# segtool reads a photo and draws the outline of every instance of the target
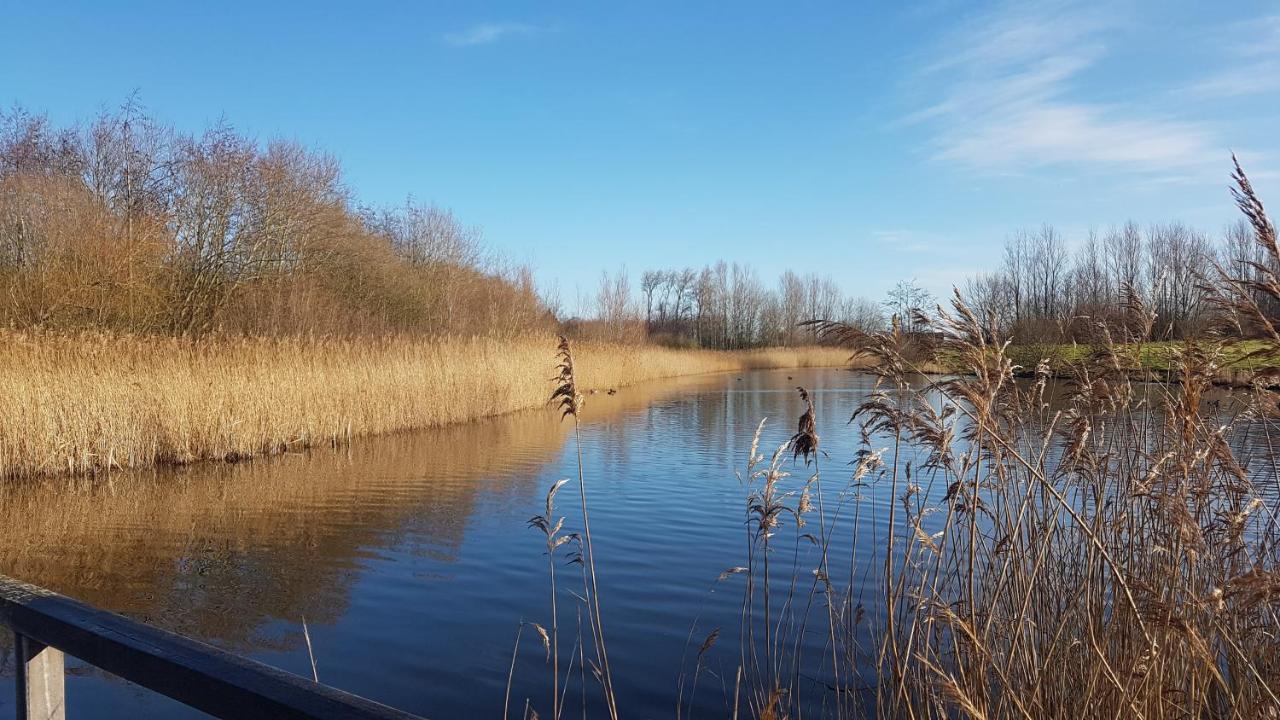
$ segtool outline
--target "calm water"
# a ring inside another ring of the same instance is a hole
[[[154,473],[117,475],[109,482],[62,481],[0,490],[0,571],[304,675],[311,673],[300,622],[309,623],[321,681],[427,717],[500,716],[516,629],[522,619],[550,625],[543,536],[526,526],[554,481],[577,473],[570,426],[541,410],[442,430],[360,441],[343,451],[324,450],[238,465],[208,464]],[[870,376],[828,369],[718,375],[652,384],[588,398],[582,434],[608,641],[621,704],[628,717],[671,717],[681,671],[709,630],[721,626],[729,638],[736,632],[741,587],[728,582],[711,591],[720,572],[745,561],[741,472],[755,426],[768,416],[762,451],[786,440],[803,408],[794,386],[813,390],[829,474],[844,478],[858,441],[848,416],[874,384]],[[70,712],[77,718],[194,717],[201,715],[94,669],[75,665],[67,685]],[[696,715],[722,715],[737,656],[728,640],[712,651],[698,691]],[[527,696],[546,717],[548,674],[536,636],[527,633],[517,665],[512,704],[521,709]],[[871,487],[861,511],[869,518],[861,530],[874,542],[875,516],[887,501],[885,488]],[[566,594],[561,601],[562,664],[573,648],[574,605]],[[559,509],[577,530],[575,484],[561,491]],[[5,637],[0,672],[12,678],[12,650]],[[12,716],[12,693],[0,686],[0,716]],[[579,581],[572,568],[561,572],[562,588]]]

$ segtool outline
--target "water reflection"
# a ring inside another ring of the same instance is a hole
[[[516,416],[415,436],[392,437],[335,451],[323,450],[237,465],[207,464],[175,470],[117,475],[106,481],[57,481],[8,487],[0,493],[0,521],[6,529],[0,547],[5,574],[37,581],[57,591],[238,650],[252,649],[272,640],[258,631],[269,619],[308,616],[322,623],[345,613],[344,600],[362,556],[412,533],[415,549],[445,563],[455,560],[467,520],[479,503],[479,478],[502,477],[509,482],[487,488],[491,501],[502,502],[502,495],[525,496],[529,476],[520,470],[553,458],[564,438],[563,428],[542,418]]]

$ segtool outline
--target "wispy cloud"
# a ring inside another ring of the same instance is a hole
[[[480,23],[462,31],[446,34],[443,38],[445,43],[457,47],[467,47],[491,44],[512,36],[533,34],[540,29],[536,26],[520,23]]]
[[[1216,42],[1227,51],[1226,67],[1190,85],[1186,91],[1198,99],[1219,99],[1245,97],[1280,91],[1280,15],[1229,24],[1215,35]]]
[[[934,157],[984,171],[1015,172],[1042,166],[1102,167],[1150,173],[1183,173],[1221,160],[1223,152],[1207,124],[1174,118],[1148,103],[1117,103],[1087,96],[1081,75],[1095,71],[1108,54],[1107,39],[1127,21],[1107,10],[1059,2],[1011,4],[964,25],[943,45],[941,57],[927,60],[918,74],[922,83],[935,89],[938,100],[906,117],[907,122],[927,124],[932,130]]]
[[[1253,56],[1264,55],[1273,57],[1280,53],[1280,14],[1259,18],[1235,25],[1233,35],[1238,39],[1242,37],[1246,38],[1233,46],[1238,53],[1244,56]]]
[[[1222,99],[1257,95],[1280,91],[1280,60],[1268,60],[1243,65],[1223,70],[1193,84],[1187,89],[1190,94],[1199,99]]]

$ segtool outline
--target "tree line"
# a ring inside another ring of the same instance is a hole
[[[410,332],[452,334],[514,334],[554,322],[538,297],[528,268],[509,267],[484,250],[479,230],[462,224],[450,211],[410,200],[394,207],[374,208],[358,205],[344,184],[338,163],[328,155],[288,141],[258,142],[222,122],[198,134],[184,134],[149,117],[134,99],[106,112],[66,128],[20,108],[0,112],[0,322],[12,327],[95,328],[194,335],[218,331],[261,334]]]
[[[985,323],[1019,342],[1102,341],[1101,334],[1123,329],[1127,336],[1140,326],[1149,340],[1197,338],[1209,328],[1211,290],[1221,283],[1220,270],[1232,277],[1258,281],[1271,264],[1247,223],[1240,221],[1215,237],[1177,222],[1142,227],[1132,222],[1100,232],[1092,231],[1073,249],[1054,226],[1018,232],[1006,241],[1000,267],[968,279],[960,290],[966,301],[982,315]],[[1150,322],[1133,323],[1133,312],[1141,312]],[[1275,304],[1269,297],[1258,298],[1263,305]]]
[[[0,323],[10,327],[95,328],[193,335],[220,332],[265,334],[397,332],[512,335],[557,325],[554,304],[538,296],[529,268],[509,266],[484,249],[482,234],[442,208],[409,200],[388,208],[356,203],[334,157],[289,141],[258,142],[223,122],[191,135],[156,121],[132,97],[120,107],[64,128],[21,108],[0,112]],[[1101,333],[1127,323],[1135,302],[1153,316],[1148,339],[1194,338],[1207,330],[1209,294],[1219,266],[1237,278],[1261,281],[1271,262],[1243,222],[1214,237],[1177,222],[1140,227],[1132,221],[1071,243],[1050,224],[1008,238],[999,267],[966,280],[960,292],[989,325],[1020,342],[1098,341]],[[829,276],[784,271],[771,283],[746,265],[721,261],[701,267],[650,269],[640,274],[637,288],[625,270],[602,275],[592,318],[563,322],[572,333],[713,349],[805,344],[818,340],[805,319],[839,320],[872,331],[896,316],[908,331],[935,300],[913,282],[898,283],[883,303],[848,295]],[[1280,316],[1274,300],[1263,294],[1257,300],[1271,315]]]
[[[790,270],[783,271],[772,287],[761,280],[756,271],[747,265],[721,261],[698,268],[653,269],[641,272],[637,293],[626,270],[603,273],[594,301],[594,317],[590,320],[576,320],[571,323],[580,334],[592,334],[617,340],[644,338],[667,345],[722,349],[811,344],[819,341],[816,331],[801,324],[811,318],[838,319],[871,331],[885,323],[881,306],[863,297],[847,296],[831,277],[816,274],[800,275]]]
[[[1200,337],[1210,328],[1213,292],[1225,276],[1262,286],[1268,273],[1280,272],[1243,219],[1214,236],[1176,221],[1142,226],[1132,221],[1103,231],[1093,230],[1074,244],[1052,225],[1016,232],[1006,240],[996,269],[969,277],[956,289],[988,328],[1019,343],[1102,342],[1106,336],[1132,338],[1138,332],[1146,340],[1174,340]],[[846,295],[831,277],[784,271],[773,286],[765,284],[749,266],[720,262],[700,268],[645,270],[635,290],[625,270],[603,274],[595,300],[595,318],[578,324],[583,329],[616,339],[645,337],[669,344],[727,348],[813,343],[821,340],[805,320],[835,320],[868,332],[883,328],[894,318],[907,333],[929,331],[924,321],[936,307],[936,298],[913,280],[899,281],[881,302]],[[1280,317],[1280,306],[1272,296],[1258,289],[1255,300],[1269,317]]]
[[[637,297],[625,272],[603,274],[593,319],[560,321],[555,302],[539,296],[527,267],[510,267],[485,249],[480,229],[462,224],[451,211],[410,199],[392,207],[372,207],[356,202],[334,157],[291,141],[259,142],[222,121],[194,135],[157,121],[134,99],[66,127],[19,107],[0,111],[0,325],[19,328],[97,329],[192,336],[219,333],[271,335],[412,333],[512,335],[559,326],[572,334],[720,349],[812,343],[817,337],[799,323],[813,317],[838,318],[871,329],[883,323],[880,304],[844,295],[832,278],[785,271],[772,288],[745,264],[719,262],[703,267],[643,272]]]

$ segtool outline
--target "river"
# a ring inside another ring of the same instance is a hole
[[[1,572],[303,675],[312,672],[301,625],[305,617],[321,681],[426,717],[500,717],[516,633],[522,620],[550,626],[547,569],[542,535],[527,525],[556,479],[574,477],[558,496],[558,514],[568,515],[567,529],[578,530],[575,445],[570,425],[551,410],[526,412],[437,430],[358,440],[351,445],[235,464],[211,463],[102,477],[13,484],[0,490]],[[848,417],[875,384],[869,375],[829,368],[708,375],[643,385],[588,397],[582,418],[581,441],[600,579],[605,633],[625,717],[673,717],[684,663],[686,680],[700,642],[714,627],[736,636],[742,586],[715,581],[724,569],[745,563],[743,470],[753,433],[765,417],[762,452],[787,440],[804,406],[795,386],[812,391],[831,485],[846,482],[859,438]],[[195,711],[69,659],[68,709],[76,718],[201,717]],[[511,687],[513,716],[522,713],[526,697],[548,718],[549,672],[537,636],[526,630]],[[693,716],[725,715],[737,657],[728,640],[708,653]],[[561,663],[575,656],[577,566],[566,565],[559,558]],[[889,503],[887,488],[871,486],[862,512],[873,515]],[[12,644],[4,638],[0,673],[13,678]],[[0,691],[0,715],[13,713],[12,692]],[[580,714],[581,700],[570,699],[567,713]],[[874,523],[867,523],[868,549],[874,546]],[[797,476],[807,476],[804,464],[788,465]]]

